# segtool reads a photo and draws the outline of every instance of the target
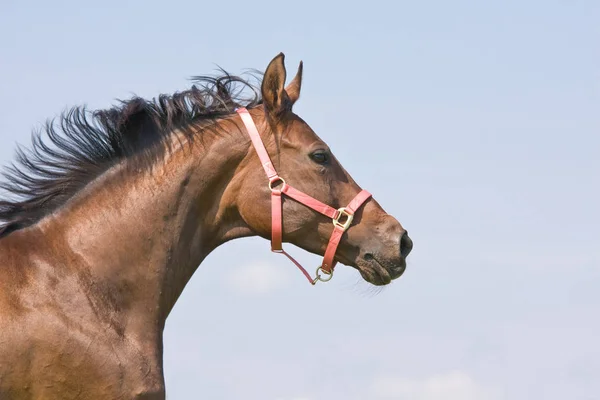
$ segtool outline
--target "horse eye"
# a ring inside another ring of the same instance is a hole
[[[329,163],[329,156],[327,152],[321,150],[313,153],[310,156],[313,161],[319,164],[324,165]]]

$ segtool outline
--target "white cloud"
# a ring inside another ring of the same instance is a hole
[[[232,270],[226,277],[226,282],[229,287],[236,292],[243,294],[260,295],[270,293],[284,286],[287,282],[287,276],[279,267],[263,263],[251,264]]]
[[[377,398],[384,399],[407,400],[495,400],[497,398],[491,390],[480,385],[471,377],[466,373],[461,371],[452,371],[448,373],[436,375],[423,379],[409,379],[387,375],[378,376],[373,382],[372,391]]]

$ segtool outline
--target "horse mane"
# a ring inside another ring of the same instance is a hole
[[[88,111],[85,106],[74,107],[47,121],[42,129],[33,132],[31,149],[25,149],[17,145],[15,161],[3,170],[4,182],[0,182],[0,188],[7,192],[9,199],[0,200],[0,238],[16,230],[32,225],[61,206],[89,183],[116,164],[139,155],[158,155],[168,148],[169,134],[178,128],[193,140],[194,126],[205,126],[235,112],[236,107],[251,107],[262,104],[259,85],[221,70],[223,74],[217,77],[201,76],[193,77],[194,85],[188,90],[170,95],[162,95],[150,101],[134,97],[106,110]],[[148,157],[134,157],[147,167],[152,165]],[[244,97],[245,90],[250,88],[251,96]]]

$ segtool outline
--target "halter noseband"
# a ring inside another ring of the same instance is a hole
[[[290,186],[278,174],[274,167],[254,122],[247,109],[238,107],[237,111],[245,126],[268,178],[268,186],[271,191],[272,215],[272,229],[271,248],[272,252],[284,254],[300,269],[313,286],[318,281],[325,282],[331,280],[336,262],[334,257],[343,234],[352,224],[354,213],[371,197],[370,193],[364,190],[358,193],[348,205],[337,210]],[[291,256],[282,249],[282,198],[283,194],[316,211],[332,219],[334,227],[321,265],[316,269],[316,277],[313,279],[306,270]],[[325,279],[320,273],[328,275]],[[281,185],[279,189],[274,187]]]

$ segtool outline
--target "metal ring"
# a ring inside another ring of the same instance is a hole
[[[313,279],[313,283],[314,285],[317,281],[326,282],[327,282],[331,280],[333,276],[333,269],[330,274],[324,270],[322,266],[319,266],[316,271],[316,276],[314,280]],[[321,274],[318,272],[322,271],[324,275],[328,275],[328,277],[327,279],[323,279]]]
[[[282,178],[278,176],[270,180],[268,186],[271,191],[274,191],[273,184],[276,183],[281,182],[282,186],[284,186],[286,185],[286,181]]]

